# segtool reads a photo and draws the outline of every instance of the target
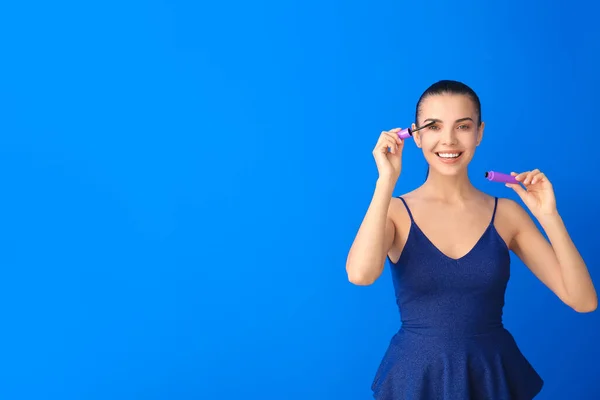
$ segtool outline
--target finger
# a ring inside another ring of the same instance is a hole
[[[528,179],[529,179],[529,183],[532,184],[534,183],[534,179],[539,176],[540,172],[532,171],[529,176]]]
[[[400,129],[395,129],[385,133],[385,136],[387,136],[391,138],[395,142],[399,145],[402,143],[402,139],[398,136],[398,131],[399,133]]]
[[[522,182],[525,178],[529,172],[530,171],[526,171],[526,172],[517,173],[515,172],[511,172],[511,175],[514,176],[517,181]]]
[[[389,147],[390,147],[391,151],[392,154],[396,154],[399,149],[399,145],[397,141],[393,138],[388,138],[387,142]]]
[[[381,131],[381,136],[388,134],[396,134],[402,130],[401,128],[393,128],[393,129]]]
[[[539,173],[540,173],[539,169],[534,169],[536,170],[530,171],[527,175],[527,176],[523,182],[526,185],[532,184],[532,181],[535,176]]]
[[[373,153],[383,153],[385,154],[387,152],[388,144],[387,138],[382,132],[382,134],[378,139],[373,149]]]
[[[381,146],[385,143],[388,143],[389,140],[392,140],[392,136],[390,135],[385,131],[381,133],[381,134],[377,141],[376,146]]]
[[[383,137],[382,135],[380,142],[378,146],[381,150],[383,153],[390,152],[394,153],[396,150],[398,145],[397,144],[392,138],[386,135],[384,135]]]
[[[539,172],[532,178],[532,182],[530,183],[534,184],[542,182],[546,179],[545,174],[541,172]]]

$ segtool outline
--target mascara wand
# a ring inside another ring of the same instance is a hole
[[[399,138],[403,140],[412,137],[413,133],[425,128],[426,128],[434,124],[435,124],[435,122],[431,122],[429,123],[424,125],[414,130],[410,128],[406,128],[398,132],[398,134]]]

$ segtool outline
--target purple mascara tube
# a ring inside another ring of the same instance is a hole
[[[434,122],[436,121],[432,121],[417,129],[413,130],[409,127],[409,128],[402,129],[402,130],[398,132],[398,135],[401,140],[404,140],[413,136],[413,133],[420,130],[428,127],[436,123]]]
[[[401,140],[404,140],[410,137],[412,137],[413,132],[411,128],[406,128],[398,132],[398,135]]]
[[[498,172],[493,171],[489,171],[485,173],[485,175],[486,179],[493,182],[499,182],[506,183],[517,184],[519,183],[515,178],[515,177],[510,175]]]

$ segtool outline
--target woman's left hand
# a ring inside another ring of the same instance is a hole
[[[512,172],[511,175],[515,177],[523,186],[516,184],[505,184],[514,190],[536,218],[557,214],[556,201],[552,185],[548,179],[539,169],[534,169],[536,170],[519,173]]]

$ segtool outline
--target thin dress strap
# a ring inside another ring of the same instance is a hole
[[[493,213],[490,224],[493,224],[494,222],[495,217],[497,208],[498,201],[498,197],[495,197],[495,202],[494,206]]]
[[[403,202],[409,216],[412,223],[413,222],[414,224],[414,220],[411,212],[406,202],[403,198],[404,197],[399,196],[398,198]]]

